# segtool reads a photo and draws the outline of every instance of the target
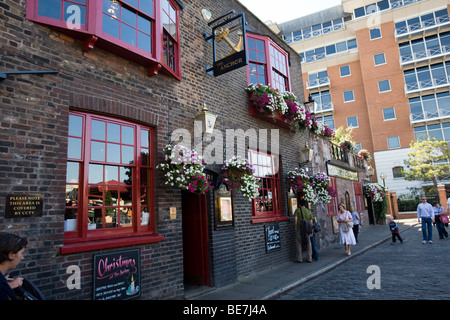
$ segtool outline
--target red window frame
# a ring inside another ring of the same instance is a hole
[[[331,201],[328,204],[328,215],[336,215],[338,212],[338,197],[336,196],[337,197],[332,197]],[[330,185],[337,193],[337,185],[336,178],[334,177],[329,177],[330,179]]]
[[[59,31],[84,41],[83,48],[84,51],[92,50],[95,47],[103,48],[129,60],[148,67],[148,74],[152,75],[156,74],[160,71],[181,80],[181,66],[180,49],[179,26],[179,13],[180,9],[174,0],[153,0],[153,16],[151,16],[141,10],[130,5],[122,0],[117,0],[118,6],[126,8],[136,13],[136,16],[140,16],[144,17],[151,22],[151,53],[107,33],[103,32],[103,1],[87,0],[85,5],[80,4],[75,0],[61,0],[64,5],[65,2],[77,5],[82,5],[85,9],[85,24],[78,28],[70,28],[65,20],[63,13],[60,20],[39,15],[39,2],[44,0],[29,0],[27,3],[27,19],[33,21],[41,23],[55,28]],[[162,5],[172,8],[170,18],[172,31],[171,41],[172,59],[174,62],[170,64],[165,62],[164,55],[164,36],[166,32],[163,20],[165,21]]]
[[[249,59],[248,72],[248,83],[271,85],[275,89],[282,91],[280,92],[290,91],[290,80],[288,64],[289,54],[285,51],[268,37],[247,33],[247,47]],[[252,75],[256,75],[258,80],[256,82],[252,82]],[[263,47],[256,45],[260,41],[264,43]],[[259,81],[263,76],[265,80],[265,84]],[[254,40],[255,45],[251,44]],[[265,72],[262,72],[263,68]]]
[[[260,223],[273,221],[286,220],[290,218],[283,216],[282,200],[280,176],[281,177],[279,156],[254,150],[248,149],[248,158],[255,171],[255,175],[260,179],[261,188],[259,197],[255,199],[252,199],[252,223]]]
[[[64,233],[64,244],[59,251],[63,254],[162,241],[163,237],[156,234],[154,200],[154,182],[153,138],[154,133],[152,128],[122,120],[83,112],[71,111],[68,115],[82,122],[81,129],[81,134],[74,134],[69,124],[66,193],[66,219],[75,212],[78,227]],[[93,121],[105,124],[105,138],[99,138],[93,135]],[[110,126],[120,130],[120,140],[107,138]],[[117,196],[115,203],[111,197],[111,202],[107,203],[106,194],[113,194]],[[102,152],[93,153],[96,144],[104,147]],[[125,141],[124,134],[126,129],[131,134],[126,135],[134,140]],[[109,149],[121,151],[110,154],[115,158],[109,159]],[[93,179],[94,173],[99,174],[100,179]],[[99,198],[98,204],[92,203],[95,197]],[[122,196],[126,199],[133,199],[127,202],[121,201]],[[126,175],[128,184],[121,181]],[[92,224],[96,225],[95,230],[88,227]],[[107,213],[111,214],[109,222],[106,217]],[[103,169],[94,171],[94,167]],[[133,155],[130,157],[131,147]],[[109,170],[108,177],[105,170]],[[144,212],[148,212],[148,224],[147,216]],[[80,148],[75,152],[71,151]]]

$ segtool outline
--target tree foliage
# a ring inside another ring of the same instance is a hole
[[[424,180],[422,181],[432,180],[435,187],[439,184],[437,182],[450,174],[450,167],[448,161],[450,156],[446,141],[438,140],[428,137],[425,139],[417,140],[411,143],[409,152],[408,153],[408,159],[405,160],[406,170],[403,170],[403,175],[406,180]]]

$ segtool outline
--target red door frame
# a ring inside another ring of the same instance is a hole
[[[183,248],[183,257],[184,275],[185,281],[199,285],[210,286],[210,273],[208,247],[208,221],[206,195],[198,195],[188,192],[182,192],[182,204]]]

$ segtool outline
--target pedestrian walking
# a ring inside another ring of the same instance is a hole
[[[20,277],[14,278],[10,278],[7,274],[7,272],[16,268],[20,261],[24,258],[23,253],[28,243],[27,240],[15,235],[7,233],[0,233],[0,300],[19,300],[13,289],[21,287],[24,279]]]
[[[356,243],[358,242],[358,238],[360,223],[360,217],[358,212],[356,211],[355,210],[353,206],[350,206],[349,208],[353,221],[353,231],[356,242]]]
[[[313,220],[312,214],[310,210],[305,207],[309,204],[304,200],[300,200],[300,206],[294,211],[294,219],[296,234],[296,256],[297,262],[303,262],[302,253],[302,245],[305,244],[307,253],[307,261],[312,263],[312,249],[311,238],[313,235],[312,218]]]
[[[435,218],[435,224],[438,231],[439,236],[439,240],[440,239],[448,238],[448,232],[446,231],[444,223],[441,221],[441,217],[444,215],[446,216],[447,214],[442,206],[436,201],[433,202],[433,207]]]
[[[345,253],[350,256],[351,254],[351,245],[355,245],[356,243],[352,228],[353,220],[351,215],[349,211],[347,211],[344,204],[340,204],[339,207],[338,218],[337,222],[339,223],[340,227],[340,243],[344,245],[345,249]]]
[[[422,224],[422,228],[423,242],[421,243],[426,244],[427,242],[432,245],[432,223],[434,223],[435,217],[434,219],[434,214],[433,207],[427,201],[426,197],[422,195],[421,201],[423,202],[419,204],[417,208],[417,212],[418,222]]]
[[[403,240],[400,235],[399,229],[397,224],[392,216],[387,216],[389,222],[389,226],[392,236],[392,243],[390,244],[395,244],[397,239],[401,242],[399,243],[403,243]]]
[[[313,234],[311,238],[312,250],[312,258],[313,260],[318,261],[319,252],[316,244],[316,233],[320,232],[321,231],[321,227],[318,219],[316,218],[318,217],[313,217]]]

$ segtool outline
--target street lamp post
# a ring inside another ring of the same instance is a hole
[[[379,175],[381,176],[380,177],[383,181],[383,187],[385,187],[385,180],[387,177],[387,175],[383,173]]]

